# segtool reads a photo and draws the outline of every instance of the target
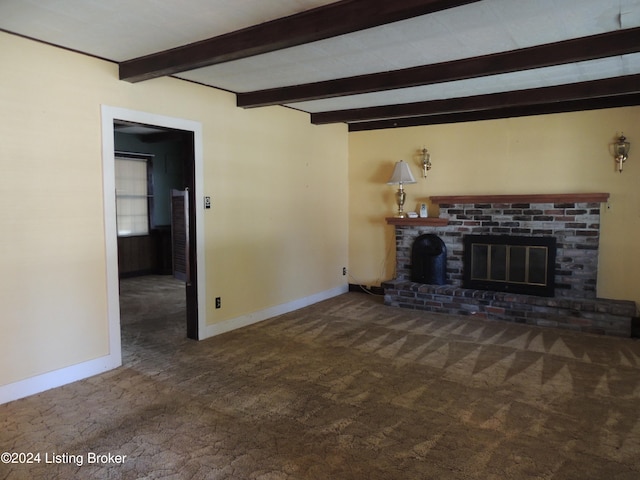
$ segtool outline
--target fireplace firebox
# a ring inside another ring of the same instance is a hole
[[[466,235],[463,239],[464,250],[463,261],[463,288],[496,291],[503,291],[522,294],[553,297],[555,293],[555,273],[556,241],[555,237],[538,237],[499,235]]]

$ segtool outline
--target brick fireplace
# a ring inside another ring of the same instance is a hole
[[[636,313],[635,302],[598,299],[596,295],[601,204],[607,201],[609,195],[604,193],[589,194],[437,196],[431,198],[432,203],[439,205],[441,217],[421,219],[388,218],[387,223],[395,226],[396,240],[396,278],[383,284],[386,305],[446,313],[473,315],[482,318],[495,319],[619,336],[631,336],[631,319]],[[555,278],[555,295],[548,297],[463,288],[464,235],[506,235],[520,237],[551,237],[556,239]],[[446,244],[447,256],[446,285],[430,285],[411,281],[411,251],[414,240],[424,234],[436,234]]]

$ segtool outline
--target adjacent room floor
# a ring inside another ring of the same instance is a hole
[[[185,339],[183,287],[170,280],[152,288],[141,279],[122,282],[123,368],[1,406],[0,451],[41,453],[41,464],[0,464],[0,479],[55,478],[240,479],[443,479],[576,479],[640,479],[640,344],[637,340],[613,338],[385,307],[379,298],[352,292],[243,329],[200,342]],[[44,458],[59,459],[62,463],[44,463]]]

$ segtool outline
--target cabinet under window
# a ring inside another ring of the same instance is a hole
[[[116,212],[118,236],[136,236],[149,234],[149,218],[150,204],[152,197],[152,155],[116,152],[115,157]]]

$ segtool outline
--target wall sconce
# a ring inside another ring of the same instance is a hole
[[[422,173],[423,178],[427,178],[427,173],[432,167],[432,165],[430,161],[430,155],[426,147],[424,147],[419,151],[420,159],[421,159]]]
[[[396,196],[396,200],[398,205],[398,212],[395,217],[404,218],[407,216],[403,211],[403,206],[405,202],[405,194],[403,186],[405,184],[411,184],[417,182],[412,174],[408,164],[402,160],[399,160],[395,165],[393,173],[390,179],[387,183],[389,185],[398,184],[399,186]]]
[[[622,133],[617,142],[613,146],[614,152],[614,156],[618,165],[618,170],[620,174],[623,169],[623,163],[627,160],[630,147],[630,142],[626,141],[626,139]]]

